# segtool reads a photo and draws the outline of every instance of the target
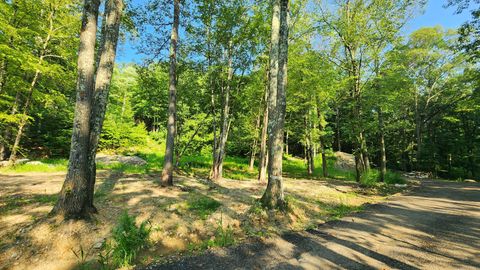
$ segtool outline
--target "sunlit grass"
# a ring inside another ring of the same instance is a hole
[[[364,206],[360,205],[360,206],[344,204],[343,203],[337,204],[332,204],[321,202],[317,202],[322,208],[326,213],[327,219],[328,220],[335,220],[340,219],[343,217],[351,214],[357,212],[364,210]]]
[[[61,172],[66,171],[68,164],[68,160],[64,159],[40,159],[41,164],[23,164],[11,166],[0,168],[0,173],[16,173],[37,172]]]
[[[203,219],[205,219],[211,214],[217,210],[222,204],[219,202],[207,196],[199,194],[195,194],[194,196],[192,193],[186,203],[187,209],[192,212],[199,216]]]
[[[106,154],[117,154],[133,156],[137,156],[147,161],[147,165],[140,166],[118,163],[112,163],[108,164],[100,163],[97,164],[97,169],[102,170],[112,170],[135,174],[157,174],[161,172],[163,164],[165,146],[149,138],[148,143],[149,144],[114,150],[103,150],[102,152]],[[283,171],[285,176],[291,178],[324,179],[323,174],[322,160],[320,155],[315,158],[315,168],[312,174],[308,174],[306,162],[300,158],[285,155],[283,162]],[[255,180],[258,175],[257,161],[253,170],[249,170],[249,158],[245,157],[236,157],[226,156],[223,167],[223,176],[228,179],[243,180]],[[211,155],[200,155],[190,156],[186,155],[182,156],[178,164],[177,172],[191,176],[207,178],[211,169],[212,159]],[[12,167],[0,168],[0,173],[45,172],[61,172],[66,171],[68,163],[67,159],[43,159],[41,164],[25,164]],[[335,167],[335,156],[331,154],[327,155],[328,167],[328,178],[349,181],[355,181],[355,172],[343,170]],[[375,169],[372,172],[363,176],[363,182],[367,185],[374,185],[377,177]],[[390,184],[397,183],[401,183],[403,180],[399,175],[389,172],[386,177],[386,183]]]
[[[117,151],[117,153],[125,155],[135,155],[147,161],[147,165],[136,165],[124,164],[117,162],[106,164],[101,162],[97,163],[97,169],[102,170],[111,170],[120,171],[126,173],[136,173],[140,174],[157,173],[161,172],[164,158],[161,145],[153,143],[151,147],[146,147],[130,148]],[[249,170],[249,159],[242,157],[233,157],[227,156],[224,162],[223,169],[225,178],[239,180],[252,180],[257,178],[258,172],[258,168],[256,165],[253,170]],[[39,160],[43,164],[24,164],[10,167],[0,168],[0,172],[7,173],[38,172],[61,172],[66,171],[68,163],[67,159],[45,159]],[[323,178],[321,159],[317,158],[315,162],[316,167],[312,175],[308,175],[306,165],[303,159],[287,156],[283,159],[283,167],[284,175],[291,178],[304,178],[319,179]],[[212,156],[183,156],[179,163],[178,170],[182,173],[193,176],[208,177],[212,162]],[[334,157],[329,157],[328,172],[330,178],[353,181],[355,178],[352,172],[345,171],[336,169],[334,165]],[[106,151],[107,154],[114,154],[110,151]]]

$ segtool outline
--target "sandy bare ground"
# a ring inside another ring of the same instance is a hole
[[[386,203],[371,206],[364,212],[322,225],[312,230],[288,233],[262,241],[253,242],[230,249],[211,251],[203,255],[184,259],[173,263],[160,265],[151,265],[147,269],[480,269],[480,183],[458,183],[434,181],[425,181],[420,189],[407,195],[394,197]]]
[[[186,252],[191,246],[213,238],[220,220],[224,227],[229,226],[235,232],[235,242],[243,242],[253,236],[275,234],[295,230],[301,230],[329,219],[328,207],[357,207],[365,203],[373,203],[383,200],[383,196],[367,194],[355,184],[341,181],[317,181],[301,179],[286,179],[285,186],[293,211],[287,215],[275,213],[266,213],[256,214],[249,211],[257,198],[263,193],[265,185],[254,181],[223,180],[213,184],[205,180],[179,176],[175,178],[176,188],[162,188],[155,182],[159,175],[137,174],[126,174],[116,171],[103,171],[98,174],[95,203],[100,212],[91,222],[77,221],[61,222],[47,216],[53,205],[65,177],[65,173],[34,173],[0,174],[0,269],[77,269],[82,262],[74,255],[74,251],[79,252],[81,247],[86,254],[85,261],[95,264],[100,250],[98,246],[107,238],[122,212],[137,216],[137,222],[149,220],[153,228],[150,238],[150,247],[138,256],[137,265],[147,265]],[[220,207],[206,216],[201,216],[188,208],[188,201],[195,203],[198,198],[211,199],[221,203]]]

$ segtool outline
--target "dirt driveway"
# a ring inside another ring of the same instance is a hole
[[[244,244],[231,249],[211,251],[203,255],[188,258],[169,264],[150,266],[146,269],[480,269],[480,183],[458,183],[434,181],[424,181],[420,189],[407,195],[394,197],[386,203],[369,206],[367,210],[356,215],[322,225],[315,229],[300,233],[290,233],[260,242]]]

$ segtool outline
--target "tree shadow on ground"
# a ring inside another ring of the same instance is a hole
[[[480,191],[479,185],[458,185],[454,183],[429,183],[432,187],[415,191],[392,202],[368,206],[365,211],[337,221],[329,222],[315,229],[302,232],[285,233],[272,242],[256,241],[237,247],[216,251],[210,251],[205,254],[183,259],[177,262],[150,266],[145,269],[224,269],[228,268],[241,269],[296,269],[315,268],[378,269],[379,265],[394,268],[412,270],[427,267],[460,269],[469,268],[480,268],[480,264],[476,260],[480,254],[480,231],[477,226],[480,222],[480,215],[479,211]]]

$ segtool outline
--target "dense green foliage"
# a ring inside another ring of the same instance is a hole
[[[474,9],[472,21],[463,26],[460,32],[435,27],[419,29],[407,36],[402,34],[402,25],[421,9],[422,4],[415,5],[408,1],[393,1],[383,0],[370,7],[367,1],[339,1],[335,4],[318,1],[292,1],[289,55],[289,80],[287,92],[286,134],[289,155],[305,158],[311,150],[316,167],[322,165],[319,155],[322,150],[364,153],[370,158],[372,167],[379,167],[381,156],[380,135],[384,134],[387,164],[390,169],[407,171],[414,170],[428,171],[438,176],[453,178],[478,178],[480,174],[480,100],[478,59],[478,9]],[[225,86],[231,86],[228,122],[226,177],[255,178],[256,173],[249,171],[246,159],[252,152],[258,157],[264,108],[269,44],[270,8],[268,1],[221,1],[191,0],[181,6],[183,15],[178,67],[177,135],[175,153],[178,167],[188,172],[200,168],[206,176],[212,160],[210,156],[224,116]],[[0,1],[0,144],[6,148],[4,159],[8,157],[22,119],[28,122],[20,143],[20,155],[31,157],[68,157],[73,110],[75,71],[75,54],[78,45],[79,9],[74,0],[50,1]],[[135,146],[147,147],[152,141],[164,143],[168,93],[168,62],[162,57],[169,28],[167,15],[155,23],[151,17],[165,15],[160,1],[152,1],[153,5],[135,6],[132,2],[123,26],[140,37],[139,50],[149,60],[144,64],[118,64],[114,73],[107,112],[100,143],[100,149],[143,155],[127,150]],[[241,159],[242,172],[232,172],[229,162],[237,157]],[[158,168],[163,152],[154,156],[142,156],[153,163],[147,166]],[[289,167],[290,158],[285,158],[286,174],[296,174]],[[379,127],[379,111],[383,114],[384,126],[381,133]],[[366,173],[361,180],[376,178],[374,171]],[[463,10],[463,1],[446,1],[446,5],[459,3],[459,10]],[[234,70],[232,78],[228,79],[229,59]],[[331,176],[340,175],[330,163]],[[313,177],[319,176],[319,167],[312,170]],[[360,88],[354,90],[352,85],[358,80]],[[352,50],[358,54],[352,57],[347,56]],[[361,68],[352,73],[351,68]]]
[[[70,138],[71,120],[73,116],[72,112],[71,99],[75,83],[75,58],[78,45],[77,33],[80,21],[80,17],[75,4],[70,1],[0,1],[0,8],[0,152],[2,147],[7,145],[6,153],[0,155],[8,157],[9,150],[13,144],[18,131],[18,127],[24,120],[29,122],[22,144],[21,153],[30,153],[38,156],[67,155]]]

